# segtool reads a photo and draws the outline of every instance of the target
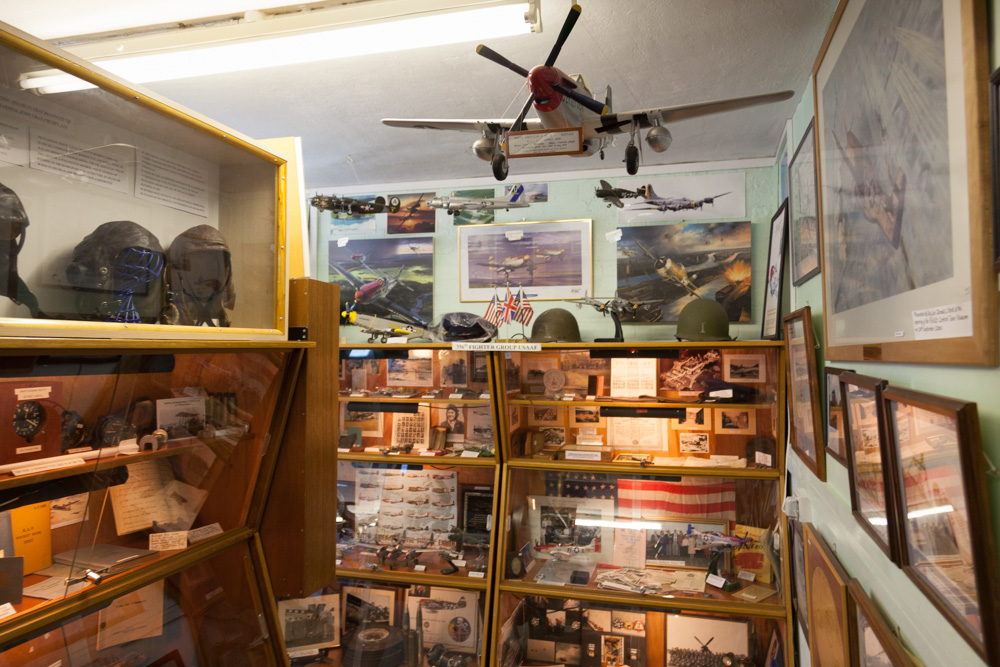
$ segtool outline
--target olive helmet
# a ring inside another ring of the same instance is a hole
[[[679,316],[676,334],[677,340],[700,341],[728,341],[733,339],[729,336],[729,319],[724,306],[713,299],[707,298],[699,298],[688,303],[682,310]]]
[[[575,318],[571,312],[562,308],[552,308],[540,314],[534,321],[529,341],[542,343],[551,342],[581,342],[579,326]]]

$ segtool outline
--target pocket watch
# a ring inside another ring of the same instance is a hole
[[[30,443],[36,434],[38,434],[45,422],[46,418],[46,412],[42,404],[34,400],[29,400],[18,404],[15,409],[13,415],[13,429],[16,435],[20,436]]]

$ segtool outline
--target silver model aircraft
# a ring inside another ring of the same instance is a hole
[[[697,200],[693,200],[685,197],[661,197],[656,195],[651,185],[646,185],[646,200],[629,205],[630,209],[637,210],[679,211],[684,210],[701,210],[705,204],[714,204],[715,199],[731,193],[728,192]]]
[[[438,209],[445,209],[449,215],[456,215],[463,211],[481,211],[529,207],[530,203],[519,199],[524,191],[524,186],[519,184],[512,187],[510,193],[506,197],[490,198],[479,198],[456,196],[453,192],[450,196],[434,198],[427,202],[428,207]]]
[[[611,112],[611,89],[607,89],[604,102],[595,100],[582,75],[569,75],[555,67],[555,61],[581,13],[580,5],[573,5],[553,47],[544,63],[528,70],[512,62],[484,45],[477,46],[477,53],[525,78],[531,94],[515,119],[382,119],[383,124],[396,127],[474,132],[482,135],[472,145],[476,156],[491,163],[494,177],[502,182],[508,175],[507,145],[509,133],[513,131],[576,128],[582,129],[582,151],[573,156],[587,156],[599,153],[602,157],[612,135],[629,133],[629,141],[625,150],[626,171],[631,175],[637,173],[640,155],[636,140],[641,129],[649,128],[645,141],[654,152],[664,152],[669,148],[672,138],[666,123],[791,99],[793,92],[789,91],[709,102],[615,113]],[[539,116],[535,119],[525,119],[532,105]]]

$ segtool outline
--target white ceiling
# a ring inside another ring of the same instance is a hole
[[[384,117],[441,118],[513,117],[527,95],[518,76],[476,55],[473,42],[411,52],[401,52],[152,84],[148,88],[254,138],[302,136],[306,188],[334,186],[343,191],[362,185],[490,176],[490,166],[470,153],[474,134],[388,128],[378,121]],[[577,0],[583,12],[557,63],[565,72],[585,74],[597,97],[611,84],[615,111],[661,107],[793,89],[797,95],[787,102],[671,124],[674,143],[666,153],[643,152],[645,166],[773,156],[786,120],[794,111],[838,0]],[[280,0],[173,0],[169,2],[137,2],[133,0],[0,0],[0,19],[45,40],[282,5]],[[544,60],[572,3],[568,0],[541,0],[543,33],[493,40],[487,45],[528,69]],[[512,162],[510,174],[619,167],[628,135],[620,135],[603,162],[596,158],[539,158]]]

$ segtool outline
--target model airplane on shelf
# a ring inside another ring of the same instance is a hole
[[[494,177],[502,182],[508,175],[507,145],[510,133],[525,130],[563,130],[567,128],[582,128],[582,151],[574,155],[588,156],[597,153],[602,157],[612,135],[628,133],[629,139],[625,152],[626,171],[633,176],[637,172],[641,156],[635,142],[641,129],[649,128],[645,141],[654,152],[665,152],[673,139],[665,123],[787,100],[794,94],[789,91],[709,102],[615,113],[611,111],[611,91],[609,86],[603,103],[594,99],[583,75],[568,75],[554,65],[581,12],[580,5],[573,5],[545,62],[529,71],[482,44],[477,47],[477,53],[525,78],[531,94],[515,119],[382,119],[384,124],[395,127],[475,132],[482,136],[472,144],[476,156],[491,163]],[[525,119],[532,105],[539,116],[535,119]]]
[[[456,215],[463,211],[473,211],[508,210],[512,208],[522,208],[529,207],[530,203],[519,200],[524,191],[523,185],[514,185],[507,197],[489,198],[479,198],[458,196],[454,193],[446,197],[433,198],[426,203],[428,207],[438,209],[445,209],[449,215]]]
[[[368,343],[380,342],[385,343],[391,338],[404,338],[408,341],[419,338],[430,340],[430,335],[421,327],[411,324],[399,322],[389,319],[361,313],[356,313],[350,322],[360,327],[363,333],[369,334]]]
[[[646,196],[646,188],[640,188],[636,190],[630,190],[623,188],[614,187],[605,180],[600,180],[600,187],[595,188],[595,195],[606,202],[609,209],[612,205],[618,208],[622,208],[625,206],[621,199],[626,199]]]
[[[661,197],[656,195],[651,184],[645,186],[645,200],[628,205],[630,210],[655,210],[663,212],[667,211],[696,210],[702,209],[705,204],[714,204],[715,199],[731,193],[728,192],[694,201],[685,197]]]
[[[642,301],[632,301],[619,297],[616,292],[616,297],[609,299],[602,299],[587,297],[566,301],[576,304],[580,309],[585,305],[594,307],[597,311],[606,316],[610,314],[615,325],[615,337],[607,339],[595,339],[595,342],[624,342],[624,338],[621,323],[622,317],[627,317],[633,321],[654,322],[660,320],[661,312],[657,305],[664,303],[664,300]]]
[[[688,523],[684,545],[688,548],[689,555],[693,555],[696,551],[701,550],[721,551],[740,547],[746,544],[746,538],[727,535],[714,531],[697,531],[692,525]]]
[[[399,199],[395,197],[391,198],[387,207],[385,198],[381,196],[376,197],[373,201],[368,201],[330,195],[318,195],[310,198],[310,205],[320,210],[330,211],[337,214],[358,218],[388,211],[394,213],[399,210]]]

